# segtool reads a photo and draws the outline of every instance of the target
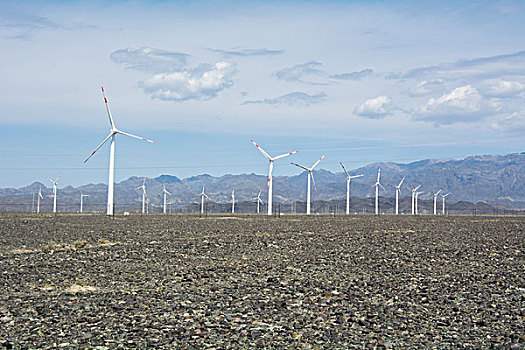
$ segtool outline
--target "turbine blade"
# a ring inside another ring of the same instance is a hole
[[[364,176],[363,174],[359,174],[361,175],[350,176],[350,179],[357,178]]]
[[[380,168],[378,170],[377,181],[379,184],[380,178]]]
[[[84,162],[85,163],[100,149],[103,145],[113,134],[114,133],[110,133],[98,146],[92,153]]]
[[[272,160],[272,158],[257,144],[252,140],[250,140],[259,150],[267,159]]]
[[[308,168],[298,164],[291,162],[291,164],[301,168],[305,170],[309,171],[312,170]]]
[[[378,184],[383,190],[387,190],[379,183]]]
[[[130,134],[129,133],[118,130],[117,129],[117,133],[118,133],[134,138],[141,140],[143,140],[147,142],[157,144],[157,142],[147,139],[143,137]]]
[[[320,159],[315,162],[317,163],[313,163],[315,164],[311,167],[312,171],[320,162],[325,156],[327,154],[323,154]]]
[[[115,126],[110,110],[108,101],[107,100],[103,86],[101,86],[101,88],[104,100],[108,115],[109,121],[110,121],[111,129],[114,130],[116,129]]]
[[[404,176],[398,186],[399,187],[400,187],[405,179],[405,178]]]
[[[283,158],[287,156],[292,155],[300,151],[297,151],[299,150],[295,151],[284,154],[277,156],[274,158],[273,159],[275,160]]]
[[[313,171],[309,171],[310,176],[311,176],[314,188],[314,190],[316,190],[316,186],[314,178]]]
[[[343,164],[342,163],[341,161],[340,164],[342,167],[344,171],[348,178],[349,177],[350,179],[350,176],[347,171]]]

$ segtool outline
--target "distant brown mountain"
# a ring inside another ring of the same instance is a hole
[[[363,174],[363,177],[352,180],[352,197],[361,198],[367,204],[366,198],[373,196],[372,186],[377,175],[377,169],[381,167],[381,182],[387,191],[380,191],[384,210],[391,208],[391,199],[394,195],[393,185],[398,184],[402,177],[406,176],[402,189],[402,197],[410,197],[410,186],[422,185],[421,190],[426,192],[420,196],[422,203],[431,202],[433,192],[440,190],[451,193],[447,199],[452,202],[486,203],[491,206],[500,207],[525,208],[525,153],[500,156],[474,156],[459,160],[423,160],[407,164],[402,164],[390,162],[370,164],[362,168],[351,170],[351,174]],[[204,174],[182,179],[172,175],[164,175],[146,180],[146,185],[151,211],[160,211],[162,200],[161,194],[163,186],[174,195],[168,198],[172,210],[192,211],[191,203],[199,203],[199,195],[204,185],[211,202],[218,208],[227,208],[231,198],[231,190],[235,189],[236,199],[250,207],[259,190],[263,191],[261,198],[266,202],[266,175],[252,174],[233,175],[229,174],[218,177]],[[107,186],[103,184],[89,184],[75,188],[70,186],[59,188],[58,201],[58,210],[72,212],[79,210],[80,192],[91,195],[83,200],[85,211],[103,211],[105,207]],[[41,204],[41,211],[50,211],[51,202],[50,197],[52,191],[43,184],[36,182],[28,186],[16,189],[12,188],[0,189],[0,211],[31,211],[33,193],[37,193],[40,186],[45,197]],[[311,199],[320,203],[343,203],[346,189],[345,176],[344,172],[332,173],[322,169],[314,172],[316,186]],[[274,200],[288,206],[292,203],[305,201],[307,172],[292,176],[274,176]],[[115,206],[118,211],[138,211],[141,207],[141,192],[134,189],[142,184],[143,178],[133,176],[115,185]],[[406,205],[402,203],[402,210],[407,211]]]

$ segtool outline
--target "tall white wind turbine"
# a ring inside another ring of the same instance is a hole
[[[41,187],[40,185],[37,199],[37,214],[40,213],[40,200],[44,198],[41,192]]]
[[[146,177],[144,177],[143,184],[135,189],[137,190],[141,189],[142,191],[142,214],[145,214],[146,212],[146,204],[147,196],[145,184],[146,180]]]
[[[267,188],[268,190],[268,215],[272,215],[272,203],[273,181],[272,174],[273,170],[273,163],[274,161],[299,152],[298,150],[284,154],[274,157],[272,157],[267,153],[258,145],[252,140],[250,140],[259,150],[269,161],[269,172]]]
[[[379,187],[380,187],[384,190],[385,190],[383,186],[380,183],[380,169],[378,169],[378,173],[376,183],[370,187],[375,187],[375,214],[378,215],[379,213],[379,206],[378,202],[379,192]]]
[[[236,213],[235,212],[235,193],[233,189],[232,192],[232,196],[231,194],[232,202],[232,214]]]
[[[351,180],[354,178],[358,178],[363,176],[363,174],[353,176],[349,175],[349,174],[342,163],[340,161],[340,164],[342,167],[344,171],[347,176],[346,185],[346,214],[349,215],[350,213],[350,188]]]
[[[442,214],[445,215],[445,203],[446,199],[445,198],[451,193],[449,192],[444,195],[441,195],[442,199]]]
[[[411,187],[412,195],[411,199],[412,201],[412,215],[414,215],[416,214],[415,207],[415,202],[416,194],[417,190],[422,186],[420,185],[419,185],[415,187]]]
[[[167,212],[166,207],[167,209],[166,202],[167,195],[172,195],[168,190],[167,192],[165,185],[164,185],[162,193],[163,193],[163,213],[166,214]]]
[[[425,193],[423,192],[425,191],[420,191],[415,193],[415,214],[417,215],[419,214],[418,207],[418,198],[419,194]]]
[[[265,203],[261,200],[260,195],[261,197],[261,191],[259,191],[259,193],[257,197],[252,200],[254,200],[258,201],[257,202],[257,214],[261,213],[260,212],[260,204],[264,204]]]
[[[402,184],[405,179],[405,177],[403,177],[399,184],[397,186],[391,185],[391,186],[395,188],[396,203],[395,206],[395,214],[398,215],[399,213],[399,199],[401,190],[400,189]]]
[[[83,201],[84,197],[87,197],[91,195],[83,194],[81,191],[80,206],[80,213],[83,213]]]
[[[54,180],[53,180],[50,178],[47,179],[53,184],[53,213],[56,213],[57,195],[57,186],[60,176],[59,176]]]
[[[116,135],[119,134],[125,135],[134,138],[152,143],[157,143],[153,141],[139,136],[138,136],[127,133],[117,129],[111,114],[108,102],[103,87],[101,87],[102,92],[110,124],[110,133],[99,145],[92,153],[84,162],[85,163],[100,149],[107,140],[111,139],[110,150],[109,170],[108,185],[107,215],[113,215],[114,211],[114,172],[115,138]]]
[[[437,199],[438,195],[443,191],[441,190],[437,191],[439,192],[433,193],[434,199],[434,207],[433,214],[436,215],[437,215]]]
[[[202,192],[200,193],[201,199],[201,214],[205,213],[204,212],[204,198],[210,199],[209,198],[205,193],[205,187],[203,184]]]
[[[311,210],[310,211],[311,205],[310,207],[311,199],[311,188],[310,184],[312,180],[313,183],[315,188],[315,182],[313,174],[313,170],[320,162],[325,156],[325,154],[323,154],[320,159],[319,159],[309,168],[292,162],[291,164],[292,164],[305,170],[307,170],[307,203],[306,214],[310,216]]]

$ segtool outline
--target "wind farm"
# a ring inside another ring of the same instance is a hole
[[[1,64],[0,125],[0,349],[260,349],[277,350],[360,349],[525,349],[525,50],[525,3],[518,0],[466,1],[172,1],[144,0],[103,2],[21,0],[3,3],[0,19]]]

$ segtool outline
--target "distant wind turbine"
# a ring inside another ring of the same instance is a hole
[[[411,197],[412,203],[412,215],[414,215],[416,214],[415,207],[415,202],[416,194],[417,190],[422,186],[420,185],[419,185],[415,187],[411,187],[412,195],[412,199]]]
[[[231,194],[232,202],[232,214],[236,213],[235,212],[235,193],[233,189],[232,192],[232,196]]]
[[[166,190],[166,186],[164,185],[162,193],[163,193],[163,213],[165,214],[167,213],[166,206],[166,196],[168,195],[172,195],[171,193]]]
[[[261,200],[260,195],[261,197],[261,191],[259,191],[259,193],[257,197],[253,199],[257,201],[257,214],[261,213],[260,212],[260,204],[264,204],[265,203]]]
[[[398,215],[399,213],[399,196],[401,191],[400,189],[403,182],[405,178],[404,176],[397,186],[391,185],[391,186],[395,188],[396,203],[395,206],[395,214]]]
[[[419,214],[418,207],[418,198],[419,194],[421,194],[425,192],[423,191],[419,191],[421,192],[416,192],[415,195],[415,214],[417,215]]]
[[[110,150],[109,172],[108,185],[107,215],[113,215],[114,211],[114,173],[115,139],[115,135],[120,134],[125,135],[134,138],[146,141],[152,143],[157,143],[142,137],[133,135],[119,130],[116,127],[110,111],[109,105],[103,87],[101,87],[102,92],[111,128],[109,134],[99,145],[92,153],[84,162],[85,163],[98,151],[108,139],[111,139]]]
[[[442,199],[442,213],[444,216],[446,212],[445,211],[445,203],[446,199],[445,199],[450,193],[451,192],[444,194],[446,195],[441,195]]]
[[[57,188],[58,180],[59,180],[61,176],[59,176],[54,180],[53,180],[50,178],[47,179],[53,184],[53,213],[56,213],[57,194]]]
[[[267,188],[268,190],[268,215],[272,215],[272,202],[273,180],[272,175],[273,169],[273,163],[274,161],[299,152],[300,151],[295,151],[284,154],[274,157],[272,157],[267,153],[258,145],[252,140],[250,140],[259,150],[269,161],[269,172]]]
[[[83,213],[83,198],[86,197],[90,196],[91,195],[83,194],[81,191],[80,206],[80,213]]]
[[[40,200],[44,198],[41,192],[41,187],[40,185],[37,199],[37,214],[40,213]]]
[[[376,183],[370,187],[375,187],[375,214],[378,215],[379,213],[379,205],[378,201],[379,193],[379,187],[380,187],[384,190],[385,190],[383,186],[380,183],[380,169],[378,169],[378,173]]]
[[[314,185],[314,189],[315,187],[315,182],[313,174],[313,170],[320,162],[325,156],[325,154],[323,154],[320,159],[319,159],[309,168],[292,162],[291,164],[292,164],[303,169],[307,171],[307,202],[306,215],[310,215],[311,211],[310,209],[311,190],[310,181],[312,181]]]
[[[433,194],[434,198],[434,207],[433,214],[436,215],[437,215],[437,199],[438,195],[443,191],[441,190],[439,190],[439,191]]]
[[[201,199],[201,214],[205,213],[204,212],[204,198],[210,199],[209,198],[205,193],[205,187],[203,184],[202,192],[200,193]]]
[[[144,177],[143,184],[135,189],[136,190],[142,189],[142,214],[145,214],[146,212],[146,202],[147,196],[145,184],[146,180],[146,177]]]
[[[363,176],[363,174],[351,176],[347,171],[342,163],[340,161],[340,164],[342,167],[344,171],[347,176],[346,185],[346,214],[349,215],[350,213],[350,190],[351,180],[354,178],[358,178]]]

